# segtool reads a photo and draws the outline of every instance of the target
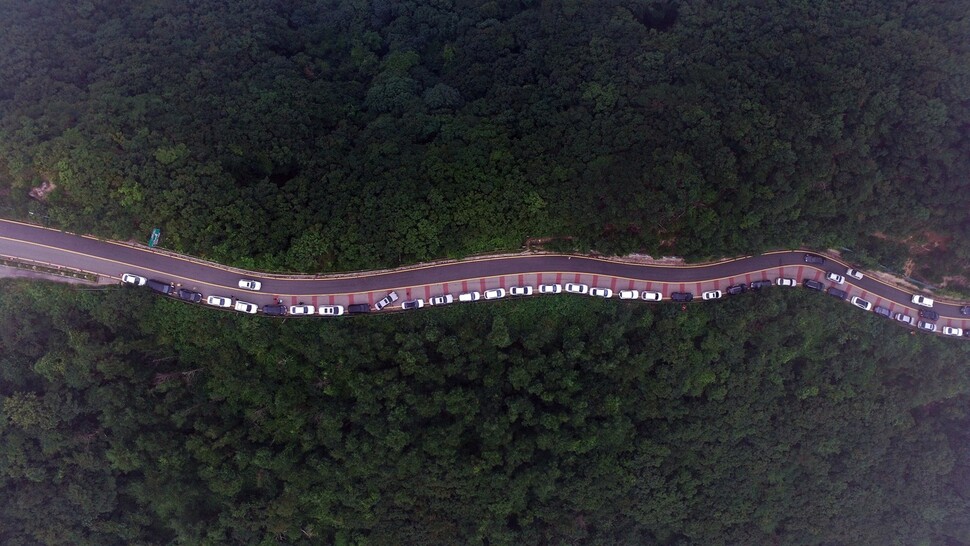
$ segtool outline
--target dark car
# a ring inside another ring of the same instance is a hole
[[[763,288],[771,287],[773,283],[769,280],[757,280],[759,281],[754,281],[750,283],[750,288],[753,290],[759,290]]]
[[[847,296],[847,292],[833,287],[829,287],[827,291],[828,294],[841,300],[845,300]]]
[[[689,292],[673,292],[670,296],[671,300],[677,302],[690,302],[693,298],[693,294]]]
[[[920,309],[918,312],[919,317],[929,320],[935,321],[939,319],[940,315],[935,311],[928,309]]]
[[[177,291],[177,297],[182,300],[197,303],[201,302],[203,297],[201,293],[186,289],[182,288]]]
[[[970,305],[966,306],[963,306],[959,308],[959,312],[963,315],[970,315]]]
[[[814,290],[821,291],[824,289],[824,285],[818,281],[809,279],[805,279],[802,284],[806,288]]]
[[[747,289],[746,285],[742,283],[742,284],[733,285],[728,287],[725,291],[730,295],[736,295],[744,293]]]
[[[283,304],[273,304],[269,305],[264,305],[262,308],[263,313],[267,315],[276,316],[283,316],[287,314],[287,306]]]
[[[805,254],[804,259],[805,263],[814,264],[819,265],[825,263],[825,258],[817,255],[811,254]]]
[[[370,306],[367,304],[352,304],[347,307],[347,311],[349,314],[368,313],[370,310]]]
[[[872,310],[876,314],[887,318],[891,318],[892,314],[888,308],[877,306]]]
[[[158,292],[165,295],[171,295],[173,288],[171,284],[151,279],[147,280],[147,286],[154,291]]]

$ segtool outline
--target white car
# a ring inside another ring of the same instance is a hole
[[[238,287],[244,289],[254,291],[259,291],[261,288],[261,282],[255,280],[243,279],[238,280]]]
[[[312,305],[299,304],[299,305],[290,306],[289,311],[289,315],[312,315],[316,313],[316,308]]]
[[[419,309],[423,307],[425,302],[421,298],[413,300],[402,302],[401,308],[404,310],[410,310]]]
[[[862,280],[863,278],[863,274],[858,270],[851,268],[847,270],[846,274],[850,277],[857,280]]]
[[[711,300],[718,299],[722,297],[722,292],[719,290],[714,290],[712,291],[707,291],[702,293],[702,300]]]
[[[399,297],[396,291],[391,291],[383,298],[374,304],[375,311],[379,311],[383,309],[392,303],[398,301]]]
[[[963,328],[946,326],[942,328],[945,335],[956,336],[963,336]]]
[[[136,286],[144,286],[147,282],[147,278],[136,275],[134,274],[126,273],[121,276],[122,283],[130,284]]]
[[[911,300],[914,304],[930,308],[932,308],[934,303],[933,299],[924,296],[918,295],[913,295]]]
[[[428,303],[431,305],[443,305],[450,304],[454,302],[454,297],[449,294],[448,295],[444,295],[436,297],[430,299]]]
[[[458,298],[460,302],[472,302],[480,300],[481,296],[480,292],[474,291],[472,292],[464,293],[460,294]]]
[[[872,307],[872,303],[857,296],[853,296],[850,301],[854,305],[866,311],[870,311]]]
[[[255,314],[259,307],[255,304],[238,300],[234,303],[234,309],[241,312],[251,314]]]
[[[612,289],[602,288],[593,288],[589,291],[589,295],[597,297],[608,298],[612,297],[613,293]]]
[[[232,306],[232,298],[228,297],[220,296],[208,296],[206,300],[207,304],[212,305],[218,307],[227,308]]]
[[[910,316],[903,313],[898,313],[898,312],[893,315],[894,319],[905,324],[912,326],[914,325],[914,319]]]
[[[781,278],[776,279],[776,285],[781,286],[792,287],[796,287],[797,283],[796,279],[790,278],[783,278],[779,277]]]
[[[832,272],[826,273],[826,279],[841,285],[845,283],[845,280],[843,276]]]
[[[520,287],[516,286],[514,287],[510,287],[509,291],[509,295],[514,296],[532,296],[534,288],[530,286],[524,286]]]
[[[931,332],[936,332],[937,328],[936,324],[926,321],[918,321],[917,326],[920,329],[925,330]]]
[[[541,284],[538,288],[540,294],[557,294],[562,292],[562,286],[559,284]]]
[[[565,290],[567,293],[578,294],[587,294],[589,291],[589,286],[584,284],[568,283],[565,286]]]
[[[484,296],[486,300],[493,299],[497,299],[505,297],[506,293],[505,289],[501,288],[486,290]]]
[[[318,314],[322,316],[340,316],[344,314],[344,307],[339,305],[335,305],[331,306],[318,306]]]
[[[624,300],[631,300],[640,299],[640,292],[636,290],[619,290],[618,295],[619,299]]]
[[[642,291],[642,299],[646,301],[660,301],[664,298],[661,292]]]

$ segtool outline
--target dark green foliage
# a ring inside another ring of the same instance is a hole
[[[0,27],[0,205],[5,215],[25,215],[29,207],[58,226],[117,237],[145,239],[153,226],[163,228],[163,246],[238,264],[302,270],[360,269],[520,246],[527,237],[575,235],[574,246],[610,252],[641,250],[695,257],[744,254],[770,247],[842,245],[861,248],[865,236],[882,231],[897,239],[931,229],[955,236],[945,259],[961,264],[970,259],[968,113],[967,1],[680,2],[675,0],[622,0],[543,2],[318,1],[72,2],[5,2]],[[27,190],[47,178],[59,185],[46,207],[28,203]]]
[[[78,292],[66,287],[4,282],[0,300],[0,542],[64,544],[212,543],[475,544],[955,544],[970,540],[969,344],[910,334],[890,322],[805,291],[768,291],[706,305],[644,305],[559,296],[494,304],[463,305],[402,315],[349,320],[260,320],[157,299],[142,291]]]

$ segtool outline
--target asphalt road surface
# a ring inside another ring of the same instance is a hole
[[[804,262],[805,251],[779,251],[699,266],[645,265],[588,257],[543,254],[471,259],[448,263],[409,267],[389,271],[325,276],[277,275],[244,271],[164,251],[77,235],[14,221],[0,220],[0,255],[69,267],[120,279],[121,273],[131,273],[196,290],[206,295],[230,296],[261,305],[281,300],[288,305],[302,302],[315,305],[373,303],[392,290],[397,291],[402,300],[511,286],[574,282],[616,290],[633,289],[662,292],[666,300],[671,292],[693,292],[696,302],[704,290],[725,290],[730,285],[780,277],[819,280],[827,286],[836,286],[823,278],[827,271],[845,275],[846,265],[830,258],[817,267]],[[916,317],[918,307],[911,303],[912,294],[868,276],[858,281],[846,276],[846,284],[838,287],[873,304]],[[932,308],[941,315],[937,325],[970,328],[970,316],[960,315],[958,302],[938,302]],[[262,282],[261,292],[242,291],[237,284],[240,278],[255,279]]]

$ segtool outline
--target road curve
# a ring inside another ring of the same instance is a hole
[[[205,261],[139,246],[93,238],[8,220],[0,220],[0,255],[84,270],[117,279],[123,273],[133,273],[197,290],[206,295],[231,296],[258,304],[272,303],[279,299],[291,304],[302,302],[317,304],[372,303],[391,290],[397,290],[402,298],[415,297],[425,298],[442,294],[526,284],[577,282],[616,290],[629,288],[663,292],[665,297],[672,292],[690,291],[698,297],[702,291],[726,288],[733,284],[784,276],[798,279],[817,279],[831,286],[823,277],[826,271],[845,275],[846,265],[830,258],[817,268],[804,262],[804,250],[779,251],[704,265],[644,265],[590,257],[542,254],[470,259],[447,263],[408,267],[389,271],[327,276],[294,276],[247,272]],[[893,311],[917,315],[909,293],[867,275],[862,280],[848,279],[842,289]],[[958,302],[937,302],[933,309],[941,315],[938,326],[970,327],[970,317],[960,315]],[[245,277],[259,280],[264,284],[259,294],[238,289],[237,281]]]

